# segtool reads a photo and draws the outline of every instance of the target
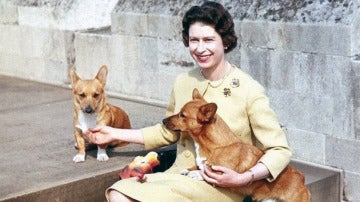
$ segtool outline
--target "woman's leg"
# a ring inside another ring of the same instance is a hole
[[[130,198],[125,195],[124,195],[121,193],[113,189],[112,189],[110,190],[109,191],[109,201],[112,202],[135,202],[135,200]]]

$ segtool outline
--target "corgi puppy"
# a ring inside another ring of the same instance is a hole
[[[70,68],[69,72],[69,76],[72,88],[72,97],[74,109],[73,118],[75,140],[78,151],[77,155],[72,160],[77,163],[85,161],[85,152],[87,143],[83,136],[83,132],[97,125],[104,125],[119,128],[131,129],[131,124],[128,115],[124,110],[120,108],[107,103],[105,91],[105,87],[108,71],[107,66],[103,65],[98,71],[97,75],[92,79],[82,79],[77,75],[74,67]],[[98,149],[97,154],[97,161],[107,161],[109,158],[106,152],[107,145],[97,145]],[[123,146],[129,143],[127,142],[118,141],[114,143],[117,146]]]

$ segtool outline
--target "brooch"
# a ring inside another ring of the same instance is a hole
[[[233,78],[230,84],[231,87],[234,88],[235,88],[240,86],[239,79],[234,78],[234,80]]]
[[[231,92],[230,88],[224,88],[224,89],[223,93],[225,97],[231,96]]]

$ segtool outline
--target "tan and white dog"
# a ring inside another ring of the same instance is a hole
[[[73,159],[74,162],[81,162],[85,161],[86,145],[86,141],[83,136],[83,131],[85,131],[89,128],[99,125],[105,125],[117,128],[123,128],[130,129],[131,127],[130,120],[127,114],[123,109],[107,103],[106,99],[105,88],[108,71],[107,67],[104,64],[99,70],[95,78],[84,80],[77,75],[74,67],[70,69],[69,76],[73,90],[72,97],[74,108],[73,118],[74,130],[74,134],[78,151],[77,155]],[[97,145],[98,149],[97,154],[97,161],[107,161],[109,158],[106,152],[107,145]],[[129,143],[125,142],[119,141],[112,143],[115,146],[123,146]]]
[[[243,173],[253,167],[259,160],[264,153],[262,150],[252,145],[242,143],[230,129],[220,116],[216,114],[217,106],[215,103],[208,103],[200,94],[196,88],[193,92],[193,100],[185,104],[179,113],[169,117],[163,120],[164,125],[170,130],[186,132],[191,136],[195,143],[196,147],[197,168],[188,168],[189,171],[195,169],[200,169],[205,166],[217,165],[225,166],[234,170],[239,173]],[[245,196],[248,195],[257,201],[263,201],[267,200],[281,202],[308,202],[310,198],[310,194],[304,183],[304,175],[297,170],[288,165],[279,176],[272,183],[265,180],[256,181],[249,185],[237,188],[231,188],[232,191],[238,192]]]

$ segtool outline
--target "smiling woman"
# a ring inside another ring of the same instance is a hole
[[[144,144],[146,150],[150,150],[178,142],[176,159],[173,165],[163,173],[148,174],[146,182],[140,183],[132,178],[119,181],[106,190],[107,199],[111,201],[186,201],[242,201],[244,196],[233,192],[228,188],[241,187],[258,180],[274,180],[289,163],[291,154],[286,138],[274,113],[269,106],[269,101],[264,92],[264,88],[247,74],[240,69],[226,61],[225,54],[233,50],[237,44],[237,38],[234,31],[234,23],[228,11],[219,3],[212,1],[208,1],[199,6],[193,6],[184,15],[182,23],[183,27],[182,34],[184,45],[189,48],[189,52],[198,67],[186,73],[180,74],[175,81],[167,110],[166,117],[176,114],[186,103],[192,99],[193,89],[197,88],[206,101],[215,103],[218,107],[217,112],[223,119],[238,139],[247,144],[261,145],[265,153],[256,164],[247,171],[239,173],[232,169],[224,166],[215,165],[197,172],[201,180],[191,179],[192,175],[188,176],[180,175],[185,168],[196,167],[197,152],[195,147],[196,143],[186,132],[173,132],[160,123],[156,125],[140,129],[125,130],[106,127],[99,127],[92,129],[86,133],[90,140],[96,143],[104,143],[108,140],[120,140]],[[158,190],[155,194],[153,190]]]

